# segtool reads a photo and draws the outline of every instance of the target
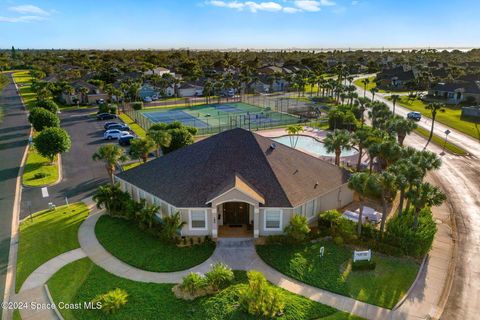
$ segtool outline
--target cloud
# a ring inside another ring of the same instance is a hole
[[[211,5],[217,7],[235,9],[241,11],[245,9],[255,13],[259,11],[281,12],[288,13],[311,12],[315,12],[320,11],[322,6],[335,6],[336,4],[331,0],[321,0],[317,1],[309,0],[299,0],[287,1],[283,0],[283,3],[289,4],[288,6],[284,6],[278,2],[274,1],[263,2],[249,1],[238,1],[236,0],[232,1],[212,0],[206,2],[207,5]]]
[[[354,0],[350,3],[354,6],[360,3],[359,2],[358,0]]]
[[[18,5],[20,6],[9,7],[8,10],[22,14],[26,14],[37,15],[47,16],[51,14],[50,13],[36,6],[32,5]]]
[[[37,16],[28,16],[10,17],[0,16],[0,22],[8,22],[12,23],[23,22],[29,22],[42,21],[47,19],[45,17]]]

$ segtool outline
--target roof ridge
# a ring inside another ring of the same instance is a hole
[[[274,142],[272,139],[262,136],[253,132],[249,131],[252,135],[252,136],[256,141],[256,146],[262,155],[265,160],[267,161],[268,165],[269,166],[267,166],[275,178],[276,181],[280,187],[281,190],[284,196],[287,200],[291,207],[293,207],[293,204],[291,200],[288,196],[283,186],[274,170],[273,170],[270,162],[266,155],[261,148],[258,142],[257,138],[265,139],[267,140],[271,140],[273,144]]]

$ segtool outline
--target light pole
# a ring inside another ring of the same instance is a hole
[[[451,131],[447,129],[444,133],[445,133],[445,137],[442,153],[443,156],[445,153],[446,144],[448,139],[448,135],[452,132]]]

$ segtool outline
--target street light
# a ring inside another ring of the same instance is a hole
[[[442,155],[445,154],[445,150],[447,141],[448,140],[448,136],[451,132],[451,131],[447,129],[444,133],[445,133],[445,137],[442,153]]]

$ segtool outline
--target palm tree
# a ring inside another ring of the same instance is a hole
[[[364,86],[364,98],[366,97],[366,93],[367,87],[370,82],[370,79],[368,78],[364,78],[366,79],[362,79],[361,82]]]
[[[304,131],[304,129],[302,125],[298,124],[293,124],[295,125],[290,125],[286,128],[286,132],[288,133],[290,141],[290,146],[295,149],[298,142],[299,137],[298,134]]]
[[[403,146],[404,141],[407,135],[414,131],[418,126],[417,125],[413,120],[407,119],[397,116],[389,121],[387,125],[388,127],[388,131],[393,132],[397,134],[397,139],[400,146]]]
[[[100,186],[95,194],[92,199],[95,201],[97,209],[102,209],[100,208],[104,207],[108,213],[111,213],[111,209],[114,204],[116,197],[115,195],[120,192],[121,192],[120,188],[118,184],[114,184],[116,185],[104,185]]]
[[[162,130],[149,130],[147,134],[147,136],[155,142],[156,146],[156,158],[160,157],[161,151],[163,147],[169,147],[171,143],[172,139],[172,138],[171,134],[166,131]]]
[[[159,212],[160,208],[159,206],[152,204],[148,204],[143,206],[142,207],[136,214],[140,227],[142,227],[146,226],[150,229],[151,229],[155,220],[155,216],[157,212]],[[141,200],[145,201],[144,199]]]
[[[411,201],[414,207],[414,223],[413,228],[416,229],[418,225],[418,218],[420,210],[426,207],[437,206],[441,205],[446,199],[446,195],[437,187],[430,184],[430,183],[425,182],[417,185],[415,189],[411,189],[407,194]]]
[[[359,109],[361,113],[361,124],[362,128],[365,122],[365,111],[366,111],[368,106],[369,106],[370,101],[369,99],[364,97],[361,97],[357,99],[359,105],[360,105]]]
[[[111,181],[112,186],[114,183],[114,178],[113,176],[115,169],[116,164],[121,161],[125,161],[126,157],[123,149],[117,145],[111,144],[106,144],[99,147],[97,151],[92,156],[93,161],[98,161],[100,160],[104,162]]]
[[[358,172],[353,174],[350,178],[348,183],[348,187],[357,193],[359,197],[360,205],[359,215],[359,219],[357,227],[357,232],[359,236],[361,235],[362,223],[363,218],[364,202],[367,197],[374,194],[378,192],[378,184],[376,180],[372,176],[367,173],[363,172]]]
[[[422,174],[420,170],[417,166],[413,164],[411,160],[406,158],[400,160],[387,170],[395,175],[395,183],[397,188],[400,192],[399,204],[397,214],[401,215],[403,211],[406,190],[413,185],[420,183],[422,178]]]
[[[382,217],[380,229],[382,235],[385,228],[385,224],[388,216],[387,203],[393,196],[397,192],[396,180],[396,176],[392,172],[386,171],[378,175],[377,179],[380,190],[380,196],[382,204]]]
[[[351,148],[350,137],[350,133],[346,130],[337,130],[332,133],[328,133],[326,137],[323,141],[327,152],[331,153],[335,152],[335,165],[340,166],[340,158],[342,150],[350,150]]]
[[[158,150],[156,142],[154,141],[149,137],[141,139],[135,139],[131,140],[130,154],[133,158],[137,159],[141,159],[143,163],[147,163],[148,155],[150,152]]]
[[[425,150],[433,137],[434,127],[435,122],[438,111],[445,112],[445,110],[442,104],[435,102],[433,103],[431,103],[426,106],[425,105],[425,109],[430,110],[431,116],[431,128],[430,132],[429,137],[425,146],[424,149]]]
[[[397,100],[401,97],[400,96],[396,94],[392,94],[394,95],[391,95],[391,99],[393,106],[392,113],[393,111],[393,116],[395,116],[395,109]]]
[[[353,133],[351,137],[352,141],[352,144],[358,147],[358,152],[359,150],[356,170],[360,172],[361,161],[363,156],[363,152],[364,148],[368,147],[369,142],[371,137],[372,136],[370,127],[363,127],[358,129]]]
[[[370,89],[370,91],[372,95],[372,102],[373,102],[375,97],[375,93],[379,91],[378,90],[376,87],[374,87]]]

